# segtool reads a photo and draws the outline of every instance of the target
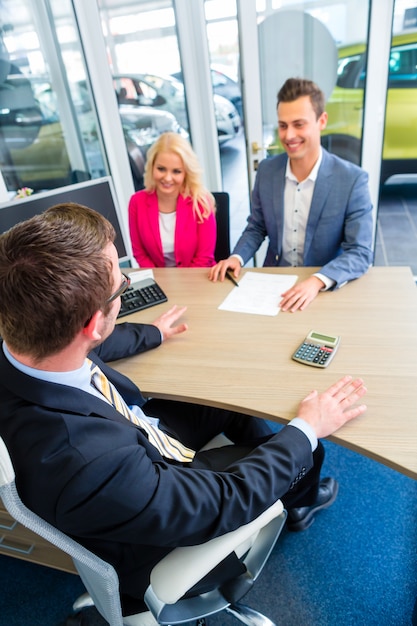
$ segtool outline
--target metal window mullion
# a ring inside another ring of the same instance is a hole
[[[173,0],[175,10],[178,38],[186,97],[192,144],[202,167],[206,186],[213,191],[222,191],[222,182],[219,147],[217,133],[210,68],[210,62],[204,8],[204,0]]]

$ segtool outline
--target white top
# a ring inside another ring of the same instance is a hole
[[[303,265],[304,244],[306,227],[316,180],[322,157],[321,150],[319,157],[315,165],[306,179],[300,182],[296,178],[292,172],[289,158],[287,162],[284,193],[284,225],[282,255],[285,260],[290,266],[297,267]]]
[[[176,219],[176,211],[170,213],[165,213],[159,212],[159,225],[162,248],[164,258],[166,267],[175,267],[176,263],[174,250]]]
[[[289,266],[296,267],[303,266],[304,248],[306,228],[316,181],[318,173],[322,160],[322,149],[320,148],[319,158],[307,178],[302,181],[298,181],[291,170],[290,159],[287,160],[284,194],[284,227],[282,247],[282,255]],[[325,283],[324,291],[335,285],[335,281],[318,272],[313,275],[318,277]]]

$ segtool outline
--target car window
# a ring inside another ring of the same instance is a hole
[[[92,109],[91,100],[86,86],[85,81],[79,81],[74,83],[70,83],[70,89],[73,102],[76,111],[78,115],[85,113],[89,113]]]
[[[59,121],[59,117],[57,109],[57,100],[56,95],[50,87],[46,84],[40,84],[34,86],[34,90],[36,98],[42,113],[45,123],[54,123]]]
[[[417,88],[417,48],[416,44],[409,44],[411,45],[398,46],[391,49],[389,65],[389,73],[388,86],[391,88]]]
[[[211,70],[211,76],[213,87],[225,86],[227,83],[226,77],[215,70]]]
[[[337,75],[337,86],[344,88],[354,88],[363,87],[363,83],[365,74],[363,70],[364,66],[364,54],[357,54],[339,59]]]
[[[147,83],[139,80],[137,83],[138,84],[143,95],[147,98],[152,101],[154,101],[158,95],[156,89]]]
[[[180,97],[184,97],[184,86],[182,82],[175,80],[173,80],[169,82],[172,90],[172,94]]]
[[[417,88],[417,45],[413,43],[408,45],[396,46],[391,49],[389,64],[388,88]],[[337,86],[344,88],[363,88],[366,74],[365,67],[365,54],[357,54],[339,59],[338,68]]]
[[[121,101],[126,100],[137,100],[138,95],[142,95],[143,93],[141,87],[137,82],[132,79],[128,77],[124,77],[119,79],[114,79],[113,83]]]
[[[144,75],[144,79],[148,85],[152,85],[158,93],[163,93],[164,91],[165,95],[175,97],[184,92],[183,84],[174,78],[157,76],[148,74]]]

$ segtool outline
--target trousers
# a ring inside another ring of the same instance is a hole
[[[185,445],[197,451],[193,461],[187,465],[191,469],[208,469],[214,471],[225,471],[228,466],[249,454],[255,448],[273,436],[271,428],[266,420],[232,411],[218,408],[172,400],[150,399],[142,408],[145,414],[159,418],[161,429],[179,440]],[[313,466],[303,479],[299,481],[295,487],[281,497],[286,509],[311,505],[316,501],[325,452],[323,444],[319,441],[317,448],[313,453]],[[204,445],[222,432],[234,445],[203,451],[199,451]]]

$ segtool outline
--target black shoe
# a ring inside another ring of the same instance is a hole
[[[334,479],[329,477],[320,481],[316,502],[310,506],[288,509],[287,527],[289,531],[302,531],[308,528],[314,522],[315,514],[322,509],[328,508],[336,499],[338,492],[338,482]]]

